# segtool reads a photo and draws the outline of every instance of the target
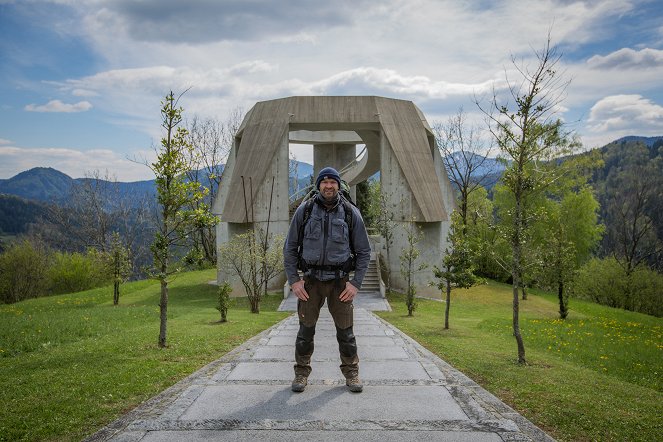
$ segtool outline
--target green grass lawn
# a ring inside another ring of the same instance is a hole
[[[180,274],[170,285],[168,332],[168,349],[159,349],[157,343],[159,328],[159,284],[154,281],[139,281],[123,285],[120,306],[112,306],[112,287],[65,295],[30,300],[11,305],[0,305],[0,440],[80,440],[131,409],[289,315],[276,310],[282,298],[275,295],[263,300],[260,314],[251,314],[246,298],[236,299],[228,315],[229,323],[218,323],[220,316],[216,309],[216,287],[206,283],[216,277],[214,269]]]
[[[512,294],[510,286],[491,282],[468,290],[459,289],[452,292],[450,330],[444,330],[444,302],[420,299],[414,317],[408,317],[404,297],[396,295],[390,297],[393,312],[379,312],[380,316],[394,325],[483,386],[560,441],[659,441],[663,432],[663,319],[571,299],[571,315],[564,321],[558,319],[557,297],[534,291],[521,304],[521,328],[525,344],[528,366],[518,366],[516,342],[512,334]]]

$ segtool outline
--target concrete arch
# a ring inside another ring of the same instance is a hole
[[[379,171],[383,194],[387,195],[394,219],[400,226],[395,231],[390,259],[387,264],[392,272],[392,286],[405,287],[399,272],[400,263],[398,256],[405,245],[407,236],[405,229],[410,220],[415,219],[425,237],[418,245],[423,263],[440,265],[455,199],[432,132],[421,111],[410,101],[371,96],[299,96],[259,102],[248,112],[235,137],[235,141],[222,176],[221,187],[212,211],[222,219],[217,228],[217,244],[222,244],[235,234],[245,232],[253,225],[265,228],[269,222],[269,232],[286,235],[290,220],[288,185],[289,143],[305,143],[314,145],[314,174],[327,165],[337,168],[352,187]],[[433,295],[437,293],[428,284],[433,278],[429,268],[418,273],[415,279],[418,293]],[[356,159],[357,144],[364,144],[367,150],[361,159]],[[232,279],[219,267],[218,280]],[[375,252],[383,246],[378,238],[374,238]],[[272,283],[275,287],[283,283],[282,279]]]

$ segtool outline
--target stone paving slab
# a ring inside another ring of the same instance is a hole
[[[274,431],[269,433],[268,440],[276,442],[310,442],[314,441],[325,442],[332,442],[358,440],[365,442],[406,442],[419,441],[442,442],[503,442],[497,434],[476,432],[407,431],[392,430],[384,431],[356,431]],[[193,442],[216,441],[220,440],[231,441],[253,441],[265,439],[264,431],[230,431],[199,430],[188,432],[187,441]],[[144,442],[181,442],[181,432],[175,431],[154,431],[140,440]]]
[[[379,346],[367,346],[358,350],[360,361],[377,360],[407,359],[409,356],[403,347],[391,346],[393,347]],[[288,346],[267,346],[259,348],[253,354],[251,359],[265,359],[269,360],[284,359],[288,361],[292,361],[294,357],[294,349],[292,344]],[[337,343],[332,343],[329,345],[320,345],[316,344],[312,361],[331,360],[335,361],[339,360],[339,352]]]
[[[549,436],[481,387],[395,328],[363,308],[355,307],[355,324],[360,360],[360,374],[365,384],[364,393],[349,393],[339,369],[338,348],[332,319],[326,309],[322,310],[315,339],[316,350],[312,362],[313,371],[303,394],[290,392],[294,360],[294,340],[299,324],[295,314],[248,341],[91,436],[88,441],[140,442],[153,441],[259,440],[316,441],[356,440],[381,442],[418,440],[443,441],[523,441],[554,441]]]
[[[187,420],[223,419],[230,420],[257,420],[267,416],[275,420],[304,420],[308,421],[339,420],[450,420],[468,420],[467,416],[453,400],[447,390],[440,386],[379,386],[368,388],[361,394],[353,394],[344,386],[309,385],[305,394],[292,395],[289,386],[260,385],[253,387],[254,395],[247,396],[245,385],[223,385],[206,388],[190,407],[178,419]]]
[[[360,361],[360,375],[363,380],[389,379],[394,380],[426,380],[431,378],[419,362],[411,361],[393,360],[386,364],[382,361]],[[293,367],[294,362],[240,362],[225,379],[227,380],[284,380],[291,381],[294,376]],[[343,378],[339,368],[340,362],[336,361],[315,361],[311,364],[313,369],[309,379],[315,380],[324,379],[338,380]]]

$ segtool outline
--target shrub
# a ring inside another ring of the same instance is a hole
[[[0,301],[4,303],[13,303],[27,299],[46,295],[48,288],[47,272],[51,256],[51,252],[41,243],[34,243],[26,240],[13,243],[0,257]]]
[[[581,268],[574,282],[572,295],[582,299],[588,299],[601,304],[652,315],[659,317],[663,316],[663,275],[643,266],[636,268],[629,276],[615,258],[600,259],[594,258]]]
[[[112,276],[108,274],[107,266],[104,263],[102,254],[90,248],[86,254],[56,252],[53,257],[52,264],[48,271],[48,277],[50,289],[53,294],[71,293],[85,290],[107,284],[112,281]]]
[[[227,322],[227,313],[229,308],[231,304],[230,293],[232,292],[232,288],[230,284],[225,280],[224,283],[220,285],[217,292],[217,296],[218,296],[216,309],[220,312],[221,318],[219,322]]]

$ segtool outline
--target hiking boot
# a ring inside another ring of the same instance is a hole
[[[302,392],[305,390],[307,383],[307,377],[306,377],[302,375],[296,375],[295,379],[293,381],[291,386],[291,390],[294,392]]]
[[[349,378],[346,379],[346,384],[351,392],[359,393],[363,391],[363,385],[357,375],[353,377]]]

